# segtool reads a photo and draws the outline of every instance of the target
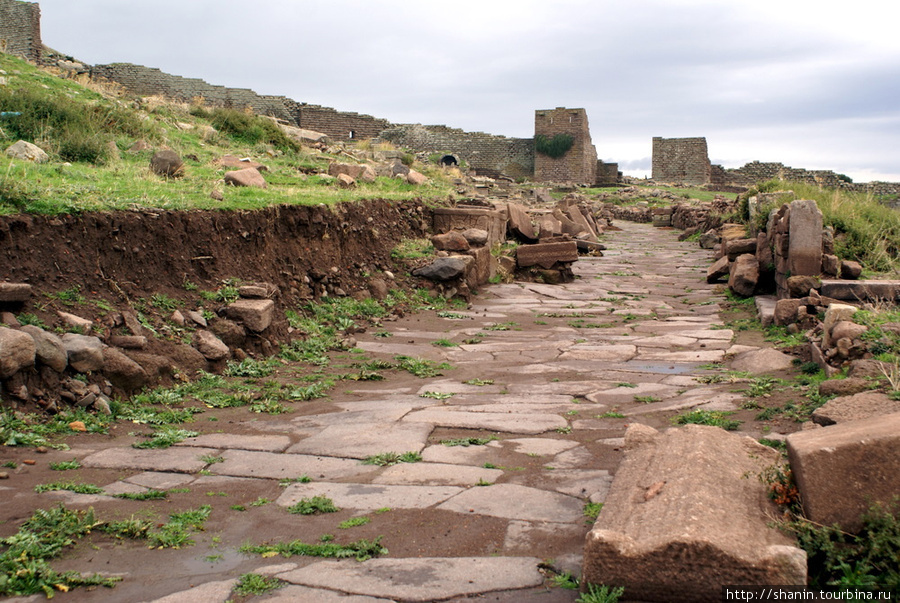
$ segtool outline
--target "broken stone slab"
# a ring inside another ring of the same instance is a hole
[[[519,267],[529,267],[537,265],[545,269],[549,269],[559,262],[568,263],[578,261],[579,257],[576,241],[565,241],[552,243],[541,243],[530,245],[521,245],[516,250],[516,262]]]
[[[32,325],[26,325],[21,327],[21,331],[28,334],[34,339],[35,347],[35,359],[42,364],[51,368],[55,371],[60,373],[63,372],[68,365],[67,353],[61,339],[56,335],[43,330],[36,326]]]
[[[790,203],[790,227],[788,266],[788,272],[792,275],[819,275],[821,271],[823,250],[823,216],[814,200],[795,200]]]
[[[87,467],[110,469],[134,469],[146,471],[187,473],[196,473],[206,468],[207,464],[201,457],[218,455],[219,450],[210,448],[179,448],[157,449],[137,449],[129,447],[125,448],[110,448],[91,454],[82,460],[82,464]]]
[[[487,488],[469,488],[439,505],[438,509],[452,511],[465,514],[474,512],[478,514],[508,519],[536,521],[574,522],[583,516],[583,503],[581,499],[566,495],[514,484],[503,483],[493,485]]]
[[[250,330],[256,332],[261,332],[270,326],[274,316],[275,305],[273,301],[268,299],[239,299],[226,307],[226,314],[229,318],[240,321]]]
[[[457,208],[434,208],[433,213],[433,231],[438,232],[447,232],[457,229],[477,229],[486,231],[488,235],[486,245],[491,246],[506,239],[507,219],[503,212],[481,208],[455,207]]]
[[[196,330],[192,337],[192,346],[200,352],[207,360],[214,361],[220,360],[230,357],[230,348],[211,332],[204,330]]]
[[[900,413],[894,413],[791,434],[787,438],[787,448],[790,465],[798,487],[806,516],[809,520],[825,525],[838,524],[844,531],[857,532],[862,526],[860,518],[874,503],[890,504],[900,490]]]
[[[825,426],[895,413],[900,413],[900,401],[891,399],[888,395],[880,392],[865,391],[851,395],[841,396],[829,401],[814,411],[811,416],[812,421],[820,425]]]
[[[420,602],[436,601],[498,591],[521,589],[538,586],[543,583],[544,577],[538,570],[540,559],[529,557],[486,557],[476,558],[442,557],[443,558],[372,559],[362,563],[351,560],[323,561],[292,571],[276,574],[277,578],[294,584],[331,589],[340,584],[340,591],[399,601]]]
[[[706,281],[710,284],[718,282],[725,277],[730,275],[731,269],[731,263],[726,255],[717,260],[708,268],[707,272]]]
[[[451,464],[422,462],[418,463],[400,463],[383,469],[379,475],[372,479],[372,483],[378,484],[401,485],[434,485],[471,486],[492,484],[503,475],[503,470],[480,467],[470,467]]]
[[[281,506],[291,507],[302,499],[317,496],[325,496],[332,499],[337,507],[371,511],[384,508],[399,509],[423,509],[439,504],[464,491],[461,487],[451,486],[395,485],[351,483],[336,483],[315,482],[311,483],[298,483],[288,486],[275,503]]]
[[[564,427],[568,425],[565,419],[559,415],[534,413],[486,412],[467,412],[463,410],[458,410],[438,408],[430,408],[410,413],[403,419],[407,422],[422,422],[439,426],[446,427],[481,429],[503,432],[525,434],[538,434]]]
[[[175,446],[183,446],[217,448],[229,450],[240,450],[274,452],[282,452],[290,445],[291,441],[290,437],[285,435],[241,435],[220,433],[222,434],[206,434],[186,439]]]
[[[104,347],[102,351],[103,363],[102,371],[112,384],[121,389],[128,392],[138,390],[148,383],[149,377],[145,370],[137,363],[115,347]]]
[[[758,317],[763,327],[770,327],[775,321],[775,316],[777,304],[777,299],[773,296],[759,295],[755,297],[754,301]]]
[[[24,332],[0,326],[0,379],[7,379],[23,369],[34,366],[36,355],[36,344],[32,336]]]
[[[507,203],[509,221],[508,226],[513,235],[522,239],[529,243],[536,243],[538,240],[538,235],[529,215],[523,206],[513,203]]]
[[[900,280],[871,280],[857,281],[835,280],[821,280],[821,296],[847,301],[863,301],[874,300],[895,301],[900,299]]]
[[[82,334],[87,335],[93,330],[93,321],[78,316],[67,312],[58,311],[57,314],[63,322],[65,326],[74,330],[78,330]]]
[[[32,291],[32,286],[25,283],[0,282],[0,303],[22,303],[26,302],[30,299]]]
[[[459,252],[468,251],[470,247],[468,239],[459,231],[452,231],[435,235],[430,238],[435,250],[440,251]]]
[[[363,465],[356,459],[352,459],[295,454],[286,454],[245,450],[226,450],[225,461],[211,466],[208,470],[217,475],[278,479],[292,479],[307,475],[314,479],[330,479],[351,478],[371,473],[377,468],[373,466]]]
[[[225,184],[236,187],[267,188],[267,182],[261,173],[256,168],[246,168],[244,169],[227,172],[224,177]]]
[[[757,238],[742,238],[738,239],[727,240],[723,244],[723,253],[727,256],[729,260],[733,261],[741,255],[747,254],[756,255],[757,249]]]
[[[436,259],[430,264],[412,271],[412,275],[436,281],[447,281],[459,278],[465,275],[468,265],[476,260],[471,256],[453,256],[449,257],[441,257]]]
[[[793,363],[793,357],[771,348],[763,348],[765,349],[752,350],[738,354],[731,363],[731,369],[737,371],[742,371],[754,374],[762,374],[780,371],[789,369]]]
[[[419,452],[423,449],[432,430],[430,425],[418,423],[367,423],[355,422],[351,424],[339,424],[331,425],[306,438],[290,448],[289,453],[312,454],[331,454],[337,446],[341,451],[342,456],[361,459],[384,452],[386,443],[390,443],[393,452],[401,453],[408,452]]]
[[[630,600],[684,602],[720,601],[722,585],[806,585],[806,554],[785,535],[769,525],[772,503],[767,500],[765,485],[752,477],[779,461],[779,453],[747,437],[738,436],[715,427],[691,425],[661,433],[645,425],[633,424],[626,432],[625,457],[616,474],[606,502],[586,540],[584,551],[583,582],[624,586]]]

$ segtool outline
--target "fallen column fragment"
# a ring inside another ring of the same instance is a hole
[[[779,463],[779,454],[747,437],[736,436],[716,427],[689,425],[661,433],[645,425],[632,424],[625,433],[626,456],[617,473],[604,506],[585,542],[582,582],[624,587],[626,599],[650,602],[681,602],[720,601],[722,585],[805,585],[807,572],[806,555],[791,539],[768,524],[776,512],[758,475],[767,467]]]

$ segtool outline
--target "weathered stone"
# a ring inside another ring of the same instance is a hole
[[[724,242],[729,240],[746,238],[747,234],[746,226],[739,224],[734,224],[728,223],[722,225],[719,229],[719,236],[720,240],[724,245]]]
[[[862,271],[862,267],[860,263],[852,260],[842,260],[840,267],[840,278],[850,280],[856,280],[860,278]]]
[[[461,252],[469,250],[470,244],[463,234],[458,231],[451,231],[446,233],[434,235],[431,239],[432,244],[436,250],[441,251]]]
[[[22,303],[26,302],[30,299],[32,291],[32,286],[25,283],[0,282],[0,303]]]
[[[758,317],[763,327],[766,328],[773,325],[775,321],[775,310],[777,305],[777,301],[773,296],[759,295],[755,297],[754,301]]]
[[[197,311],[191,310],[185,310],[184,313],[185,318],[189,320],[198,326],[205,328],[208,324],[206,319],[203,314]]]
[[[822,243],[823,217],[814,200],[795,200],[790,203],[790,234],[788,263],[791,276],[819,275],[822,267]]]
[[[192,344],[207,360],[216,361],[227,358],[230,354],[230,350],[227,345],[212,333],[205,330],[196,330],[192,338]]]
[[[475,228],[488,232],[488,240],[486,244],[491,246],[506,239],[507,222],[505,214],[499,211],[481,208],[461,207],[454,208],[434,208],[433,213],[433,232],[448,232],[452,230]]]
[[[408,183],[417,186],[425,184],[428,180],[427,176],[416,171],[417,170],[410,169],[406,177]]]
[[[261,173],[256,168],[247,168],[228,172],[224,175],[224,180],[227,185],[239,187],[252,187],[264,189],[267,188],[267,183]]]
[[[7,379],[23,369],[33,366],[35,362],[36,352],[35,340],[28,333],[3,327],[0,327],[0,379]]]
[[[265,299],[269,297],[269,294],[266,287],[253,285],[245,285],[238,288],[239,297],[247,299]]]
[[[272,300],[240,299],[226,307],[226,315],[230,318],[238,320],[242,323],[250,330],[256,332],[262,332],[270,325],[274,317],[275,304]]]
[[[181,327],[184,327],[186,323],[186,320],[184,316],[181,311],[176,309],[172,313],[169,318],[171,322]]]
[[[247,336],[244,328],[239,324],[231,320],[223,319],[216,319],[209,326],[209,330],[213,332],[214,334],[231,348],[236,348],[242,346]]]
[[[412,275],[437,281],[446,281],[461,277],[465,275],[467,267],[475,259],[470,256],[453,256],[437,258],[430,264],[413,271]]]
[[[812,521],[824,525],[838,524],[844,531],[855,532],[861,527],[860,517],[875,503],[889,504],[900,490],[900,412],[840,424],[816,430],[796,432],[787,437],[787,447],[791,468],[797,483],[806,517]]]
[[[467,273],[467,283],[470,287],[477,288],[478,286],[486,284],[496,271],[496,260],[492,254],[490,249],[486,247],[479,247],[468,252],[475,260],[469,265]]]
[[[780,371],[789,369],[792,365],[792,357],[777,350],[769,348],[750,351],[742,353],[735,357],[731,364],[732,370],[748,372],[754,374],[762,374]]]
[[[126,391],[132,391],[140,389],[149,382],[149,377],[144,369],[137,363],[120,351],[112,347],[107,347],[103,349],[103,362],[102,373],[117,387]]]
[[[539,266],[546,269],[551,269],[557,262],[574,262],[578,260],[578,251],[576,241],[566,241],[554,243],[542,243],[531,245],[520,245],[516,250],[516,262],[519,267]]]
[[[68,364],[67,353],[60,338],[53,334],[45,331],[34,325],[25,325],[20,330],[33,338],[35,345],[35,357],[37,361],[59,373],[63,372]]]
[[[830,332],[830,336],[832,340],[838,340],[846,338],[853,340],[862,336],[868,329],[867,327],[854,323],[851,321],[840,321],[835,323]]]
[[[714,427],[691,425],[661,433],[645,425],[633,424],[625,433],[626,452],[597,521],[587,537],[584,549],[583,581],[590,583],[624,586],[630,600],[675,602],[720,601],[722,585],[806,585],[806,556],[788,537],[769,525],[768,513],[773,512],[765,493],[765,486],[759,480],[747,478],[778,462],[778,453],[751,440]]]
[[[818,424],[825,426],[896,413],[900,413],[900,401],[893,400],[884,393],[871,391],[863,391],[852,395],[847,395],[832,399],[812,413],[811,419]],[[855,381],[865,381],[859,379]]]
[[[889,301],[900,300],[900,281],[894,280],[876,280],[856,281],[834,280],[822,280],[821,285],[821,295],[841,300],[852,301],[880,300]]]
[[[727,257],[723,256],[717,260],[708,268],[706,280],[711,284],[719,281],[730,274],[731,270],[731,263]]]
[[[155,153],[151,159],[150,166],[152,171],[159,176],[170,177],[180,177],[184,175],[184,163],[177,153],[171,150],[162,150]]]
[[[84,334],[87,334],[91,332],[93,328],[93,321],[78,316],[73,314],[60,311],[58,311],[57,314],[63,322],[66,327],[79,330]]]
[[[855,394],[870,390],[870,381],[862,378],[847,377],[843,379],[831,379],[821,382],[819,386],[819,394],[824,397],[833,396],[851,396]],[[815,411],[813,414],[813,420],[815,420]],[[900,411],[900,406],[898,406],[898,411]]]
[[[521,238],[530,243],[538,242],[538,236],[533,225],[530,217],[523,206],[513,203],[507,203],[509,219],[509,228],[513,235]]]
[[[552,215],[559,223],[561,232],[572,236],[576,236],[589,232],[580,224],[575,222],[563,211],[559,208],[554,208]]]
[[[827,275],[834,277],[838,276],[841,271],[841,261],[837,256],[830,254],[824,254],[822,258],[822,272]]]
[[[775,308],[774,323],[779,326],[784,326],[796,323],[798,309],[802,304],[800,299],[794,298],[785,298],[777,301]]]
[[[148,341],[146,337],[142,336],[113,335],[109,337],[107,341],[109,345],[124,349],[137,350],[141,350],[146,348]]]
[[[49,155],[39,147],[24,140],[20,140],[7,148],[6,155],[24,161],[41,164],[49,161]]]
[[[715,229],[711,229],[700,236],[699,240],[699,244],[701,248],[706,249],[712,249],[716,244],[720,243],[721,239]]]
[[[339,187],[344,188],[352,188],[356,186],[356,180],[349,176],[345,174],[339,174],[336,179]]]
[[[462,232],[462,236],[467,240],[470,246],[475,247],[481,247],[487,245],[489,238],[489,234],[486,230],[474,228],[470,228]]]
[[[728,284],[730,289],[739,295],[746,297],[752,296],[755,291],[759,276],[759,266],[755,254],[748,254],[739,255],[731,265]]]
[[[824,314],[823,327],[823,350],[827,350],[833,346],[831,333],[834,327],[837,323],[845,321],[851,321],[858,308],[848,304],[833,303],[829,305]]]
[[[260,172],[268,171],[268,167],[261,163],[245,158],[242,159],[232,155],[226,155],[219,159],[218,163],[224,167],[229,168],[236,168],[240,169],[253,168]]]
[[[723,252],[730,260],[734,261],[738,256],[746,254],[751,254],[755,256],[757,252],[757,239],[753,238],[743,238],[724,241],[723,246]]]
[[[62,342],[66,350],[69,364],[75,371],[83,373],[91,372],[100,370],[104,365],[103,343],[96,337],[67,333],[62,336]]]
[[[368,290],[372,297],[380,301],[386,299],[390,292],[389,286],[385,280],[380,278],[372,278],[368,284]]]
[[[816,276],[793,275],[787,278],[786,284],[788,292],[791,297],[805,297],[809,295],[811,290],[819,288],[822,281]],[[823,290],[822,294],[827,295]]]

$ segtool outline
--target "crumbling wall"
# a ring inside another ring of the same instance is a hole
[[[759,182],[775,179],[807,183],[813,185],[878,195],[900,195],[900,183],[879,182],[859,183],[848,182],[846,177],[829,170],[808,170],[801,168],[794,168],[778,162],[765,162],[753,161],[740,168],[724,169],[720,166],[713,166],[716,176],[713,180],[717,183],[720,178],[725,184],[749,186]]]
[[[42,43],[40,25],[40,9],[39,4],[12,0],[0,0],[0,52],[19,56],[36,63],[40,63],[42,54]]]
[[[593,185],[597,180],[597,156],[596,149],[591,140],[587,115],[584,109],[569,109],[562,106],[552,110],[539,110],[535,112],[535,136],[544,135],[550,140],[559,135],[571,135],[574,140],[572,147],[561,157],[555,158],[536,152],[534,166],[534,177],[536,181],[557,182],[569,182]]]
[[[679,183],[701,185],[709,183],[711,179],[711,166],[708,156],[707,143],[705,137],[691,138],[680,138],[666,139],[654,136],[652,148],[652,179],[658,182]]]
[[[533,177],[535,169],[535,157],[533,139],[510,138],[479,132],[469,132],[440,125],[403,124],[394,126],[380,134],[380,138],[390,142],[424,152],[449,153],[464,161],[479,174],[493,176],[501,174],[515,178]]]
[[[598,186],[616,186],[621,180],[621,173],[619,172],[617,163],[607,163],[598,159],[596,169],[596,175],[595,184]]]
[[[286,99],[285,105],[292,120],[298,127],[326,134],[333,140],[361,140],[375,138],[383,131],[393,126],[388,120],[353,112],[341,112],[329,107],[308,104]]]

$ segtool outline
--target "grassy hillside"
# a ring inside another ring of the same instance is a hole
[[[22,139],[38,145],[52,157],[49,163],[36,165],[0,156],[0,215],[23,212],[52,214],[121,209],[251,209],[278,204],[326,204],[368,198],[405,199],[417,197],[447,198],[453,191],[444,173],[434,166],[414,165],[432,179],[420,188],[388,177],[350,189],[339,189],[332,180],[315,173],[326,170],[330,161],[354,161],[345,151],[336,156],[301,147],[284,136],[271,120],[232,110],[213,110],[151,98],[139,99],[125,97],[113,87],[61,78],[9,55],[0,55],[0,69],[7,85],[0,87],[0,111],[21,113],[0,120],[0,149]],[[267,165],[267,190],[224,188],[220,182],[226,170],[214,162],[226,154],[251,158]],[[153,151],[127,152],[136,140],[145,140],[155,149],[169,147],[186,161],[185,177],[174,180],[161,179],[148,169]],[[214,189],[226,192],[224,202],[209,198]],[[348,148],[351,155],[364,159],[364,148]]]

